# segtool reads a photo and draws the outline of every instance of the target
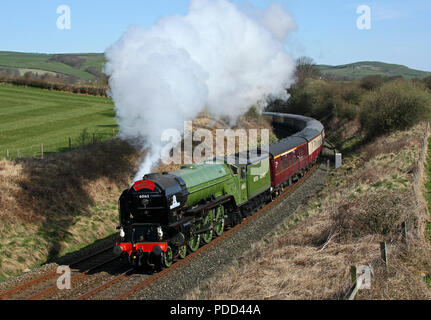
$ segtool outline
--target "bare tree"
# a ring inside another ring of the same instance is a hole
[[[307,78],[319,78],[321,77],[321,73],[319,69],[312,58],[304,56],[302,56],[296,60],[296,69],[295,74],[297,81],[297,83],[301,83]]]

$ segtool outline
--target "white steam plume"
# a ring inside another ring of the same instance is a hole
[[[192,0],[188,13],[184,16],[174,16],[162,19],[148,29],[137,26],[129,27],[120,40],[110,47],[105,54],[107,59],[106,71],[110,78],[110,86],[122,139],[139,139],[142,149],[151,148],[148,156],[140,166],[136,179],[151,171],[152,165],[159,160],[162,148],[161,135],[165,129],[176,129],[182,131],[184,121],[193,119],[205,108],[217,116],[227,116],[233,120],[248,110],[252,105],[265,106],[266,97],[273,96],[287,98],[285,89],[293,83],[294,60],[285,52],[284,41],[288,33],[295,27],[294,22],[281,6],[272,5],[265,11],[245,12],[226,0]]]

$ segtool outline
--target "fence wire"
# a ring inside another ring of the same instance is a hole
[[[118,130],[115,129],[111,132],[99,132],[89,133],[84,131],[77,137],[65,137],[63,141],[50,144],[44,144],[42,140],[40,144],[37,144],[20,148],[8,147],[8,146],[0,148],[0,159],[14,160],[21,158],[43,158],[43,156],[48,154],[66,152],[83,146],[105,141],[116,138],[118,134]]]

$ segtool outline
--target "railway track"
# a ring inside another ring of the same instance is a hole
[[[56,270],[46,273],[0,293],[0,300],[11,299],[16,296],[20,299],[37,300],[57,290],[56,282],[54,285],[51,280],[56,279],[59,275]],[[116,258],[103,259],[104,256],[108,255],[112,255],[113,246],[95,252],[95,253],[80,259],[68,265],[71,270],[76,270],[71,278],[71,282],[75,282],[96,270],[115,260]],[[102,262],[98,262],[98,258],[102,258]]]
[[[176,269],[189,263],[194,259],[205,252],[209,249],[249,223],[258,217],[266,211],[284,199],[288,195],[301,185],[317,168],[318,164],[316,164],[297,182],[286,188],[282,194],[271,202],[247,218],[244,219],[241,224],[239,224],[231,228],[209,243],[203,246],[197,251],[188,255],[183,259],[176,262],[169,268],[163,269],[162,271],[146,277],[138,283],[120,294],[115,296],[111,296],[110,299],[119,300],[125,300],[132,296],[139,291],[153,283],[159,279],[164,277]],[[86,300],[93,297],[114,285],[126,280],[134,273],[134,269],[132,267],[121,274],[97,287],[92,289],[76,298],[78,300]]]

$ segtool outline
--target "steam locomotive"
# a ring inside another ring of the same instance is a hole
[[[154,173],[145,175],[142,180],[135,182],[131,188],[124,191],[119,200],[120,231],[121,241],[114,247],[114,252],[136,267],[146,265],[170,268],[175,259],[184,259],[189,253],[197,251],[200,246],[211,242],[213,238],[222,235],[226,227],[236,225],[255,211],[270,202],[282,192],[284,188],[298,180],[317,160],[322,151],[325,135],[324,126],[316,120],[298,115],[271,113],[263,113],[271,118],[274,128],[294,130],[296,133],[269,146],[269,154],[258,152],[256,155],[236,155],[234,164],[220,163],[211,163],[184,165],[180,170],[170,173]],[[246,164],[239,164],[244,156],[248,160]]]

